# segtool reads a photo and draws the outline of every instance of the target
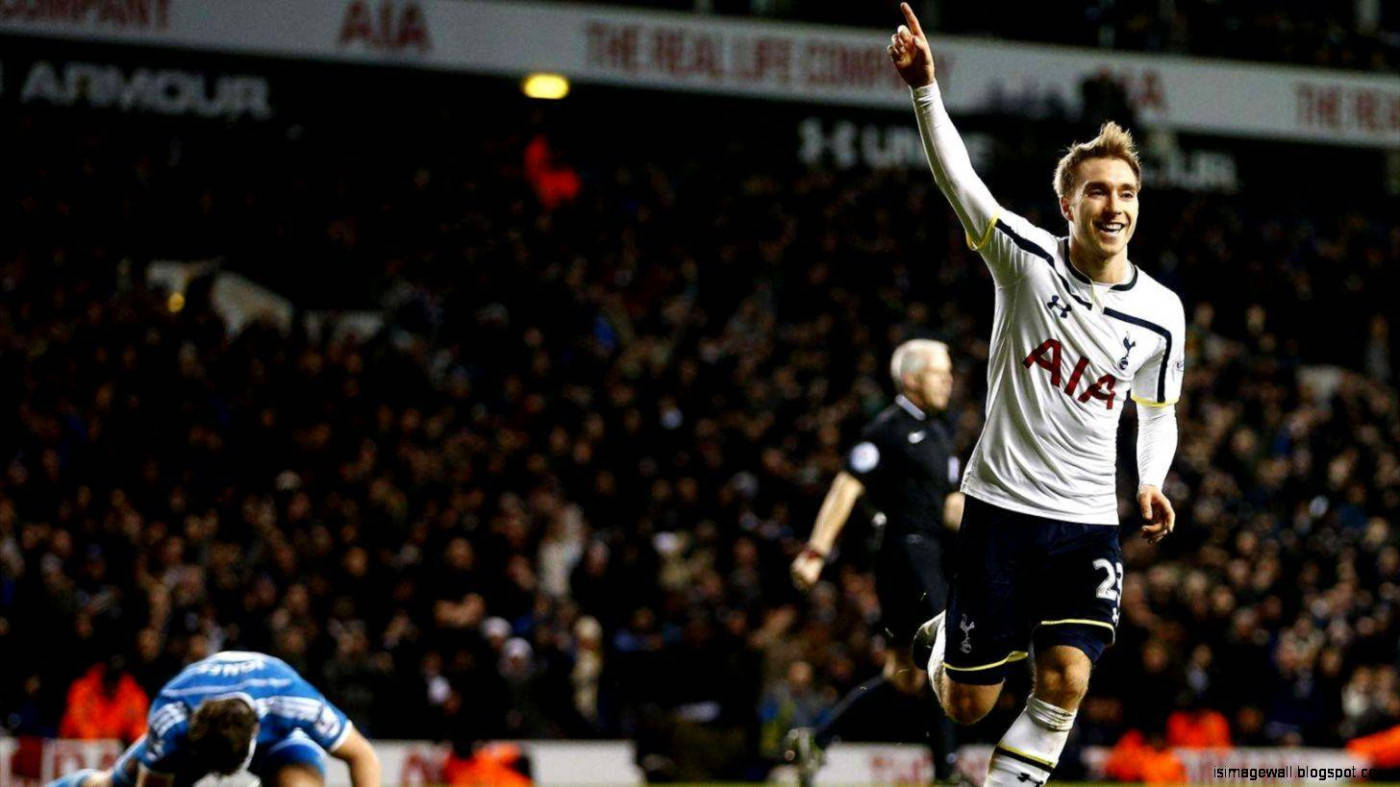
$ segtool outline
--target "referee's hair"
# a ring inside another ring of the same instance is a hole
[[[919,373],[927,364],[935,353],[949,354],[948,346],[944,342],[928,339],[913,339],[900,344],[893,353],[890,364],[890,371],[896,391],[903,392],[903,375]]]

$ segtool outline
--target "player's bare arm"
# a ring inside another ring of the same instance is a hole
[[[790,566],[794,585],[804,591],[815,585],[827,558],[847,520],[856,501],[864,491],[864,485],[850,473],[843,471],[836,476],[821,506],[809,541]]]
[[[331,754],[346,763],[350,771],[352,786],[357,787],[372,787],[381,783],[381,765],[376,753],[367,739],[352,727],[345,739]]]

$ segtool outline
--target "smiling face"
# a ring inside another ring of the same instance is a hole
[[[1078,163],[1072,191],[1060,198],[1061,212],[1069,223],[1074,243],[1098,259],[1107,259],[1126,253],[1127,244],[1135,231],[1139,207],[1138,198],[1139,178],[1127,162],[1117,157],[1095,157]]]

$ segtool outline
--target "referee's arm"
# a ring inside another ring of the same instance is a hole
[[[807,544],[791,564],[791,574],[795,585],[801,590],[808,590],[816,583],[826,560],[849,516],[856,500],[864,493],[864,487],[860,480],[844,469],[835,478],[820,508],[813,531]]]
[[[943,511],[943,522],[944,528],[950,531],[959,531],[965,505],[964,494],[960,491],[951,491],[945,496]]]

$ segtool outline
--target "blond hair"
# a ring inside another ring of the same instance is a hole
[[[1056,166],[1053,183],[1057,196],[1062,198],[1071,194],[1077,185],[1078,167],[1084,161],[1096,158],[1119,158],[1130,166],[1141,186],[1141,163],[1131,133],[1112,121],[1107,121],[1101,127],[1097,137],[1089,141],[1072,145]]]
[[[903,391],[903,376],[916,374],[931,362],[935,355],[949,355],[948,345],[940,341],[925,339],[913,339],[900,344],[893,353],[890,364],[890,372],[897,391]]]

